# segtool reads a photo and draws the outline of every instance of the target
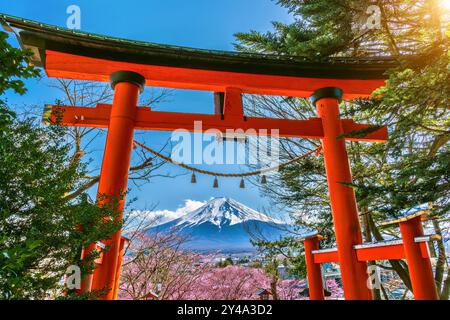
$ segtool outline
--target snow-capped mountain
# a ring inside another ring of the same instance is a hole
[[[282,221],[270,217],[254,210],[232,199],[223,197],[221,198],[214,198],[199,208],[177,219],[151,228],[147,230],[148,234],[173,230],[189,237],[189,240],[186,245],[187,248],[202,251],[220,251],[225,252],[254,251],[255,249],[249,240],[256,237],[272,240],[279,239],[290,227]]]
[[[230,198],[214,198],[198,209],[191,212],[180,218],[177,224],[184,227],[190,227],[206,223],[210,223],[220,228],[223,226],[229,226],[239,224],[248,221],[260,221],[270,223],[274,223],[283,224],[283,222],[278,220],[273,219],[268,216],[258,212]]]

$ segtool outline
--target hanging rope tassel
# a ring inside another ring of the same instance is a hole
[[[245,182],[243,178],[241,178],[240,184],[240,188],[243,189],[245,188]]]
[[[261,184],[267,184],[267,180],[266,175],[262,175],[261,180]]]
[[[196,177],[195,173],[192,173],[191,179],[191,183],[193,184],[197,183]]]
[[[213,185],[213,188],[218,188],[219,186],[217,177],[215,177]]]

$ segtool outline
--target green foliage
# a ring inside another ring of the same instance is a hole
[[[31,120],[23,121],[15,120],[11,115],[8,125],[2,127],[0,147],[0,229],[2,238],[0,244],[0,299],[45,298],[50,289],[62,288],[58,285],[69,265],[82,265],[84,274],[92,269],[94,256],[83,265],[80,260],[81,248],[99,240],[107,238],[120,228],[120,224],[113,221],[117,215],[113,207],[99,208],[84,194],[74,201],[66,201],[65,196],[75,188],[79,180],[85,173],[85,166],[78,163],[70,163],[69,147],[64,140],[63,128],[40,128],[33,125]],[[1,109],[2,118],[7,118],[8,111]]]
[[[19,49],[14,48],[6,42],[8,35],[4,32],[0,32],[0,96],[4,94],[6,90],[10,89],[19,94],[24,94],[26,90],[22,79],[25,79],[38,76],[40,74],[39,70],[28,64],[26,59],[32,54],[29,52],[25,52]],[[0,105],[4,104],[0,99]]]
[[[281,260],[289,275],[299,278],[306,277],[306,267],[304,258],[301,254],[303,246],[301,242],[294,236],[287,236],[276,241],[252,240],[252,244],[258,248],[258,251],[264,254],[266,262],[264,268],[267,273],[278,277],[278,268]]]
[[[121,227],[117,220],[116,199],[110,199],[109,205],[100,208],[84,194],[69,202],[65,196],[77,188],[82,177],[86,175],[86,165],[70,157],[71,146],[66,143],[64,129],[60,127],[42,128],[36,125],[34,119],[18,120],[15,113],[7,109],[5,101],[0,99],[0,295],[0,299],[39,299],[58,296],[67,293],[66,298],[73,297],[73,292],[66,292],[61,282],[68,266],[77,265],[81,267],[82,274],[92,271],[97,252],[81,263],[81,248],[97,241],[108,238]],[[24,79],[37,76],[40,72],[27,64],[28,52],[13,48],[6,42],[6,34],[0,31],[0,96],[10,89],[19,94],[25,93]]]
[[[254,31],[234,34],[238,41],[235,46],[239,51],[260,52],[281,55],[290,55],[305,58],[311,60],[325,60],[332,56],[365,56],[371,57],[388,53],[395,56],[399,56],[403,53],[414,53],[427,47],[426,43],[442,41],[440,25],[440,14],[442,10],[437,6],[437,0],[406,0],[395,2],[388,0],[377,1],[363,0],[341,0],[337,1],[323,0],[278,0],[277,3],[288,9],[294,18],[294,22],[289,24],[273,22],[274,31],[263,33]],[[374,15],[370,8],[375,3],[380,9],[380,24],[375,26],[371,25]],[[401,44],[397,41],[399,37],[405,40]]]
[[[225,268],[225,267],[234,265],[234,264],[233,260],[229,257],[227,258],[222,260],[217,263],[216,266],[220,268]]]
[[[376,1],[380,12],[380,25],[375,28],[363,27],[369,17],[367,10],[372,1],[278,0],[279,4],[287,8],[294,18],[294,22],[289,24],[273,23],[274,31],[263,33],[253,32],[236,34],[237,48],[242,51],[298,56],[304,59],[318,61],[338,56],[360,57],[390,56],[398,60],[398,67],[389,71],[387,85],[377,90],[371,99],[361,99],[343,103],[341,107],[343,117],[377,125],[387,125],[389,130],[389,141],[383,144],[347,142],[353,176],[353,185],[356,192],[365,241],[382,240],[385,232],[393,234],[395,230],[378,230],[377,223],[386,219],[400,216],[419,206],[427,206],[430,214],[448,220],[450,201],[450,145],[450,113],[449,106],[450,86],[449,32],[442,32],[449,25],[436,0]],[[334,241],[331,215],[322,158],[310,158],[306,161],[281,169],[276,179],[270,180],[263,192],[292,209],[294,221],[301,226],[313,227],[327,237],[328,244]],[[277,99],[262,97],[250,100],[250,113],[256,115],[273,115],[301,119],[310,116],[315,116],[314,107],[304,99]],[[258,244],[270,255],[275,251],[284,252],[295,266],[302,270],[301,246],[290,239],[275,242]],[[282,142],[283,158],[290,159],[318,146],[315,141],[286,139]],[[401,263],[390,262],[405,284],[410,286],[407,270]],[[437,282],[441,296],[446,297],[450,291],[450,277],[441,289],[442,278]],[[445,259],[441,259],[437,268],[443,268]]]
[[[360,44],[368,40],[368,35],[360,36],[361,28],[367,18],[366,10],[371,1],[351,0],[332,1],[326,0],[305,1],[297,0],[278,0],[279,4],[288,9],[296,20],[290,24],[285,24],[278,22],[273,22],[274,32],[261,33],[254,31],[247,33],[236,33],[236,37],[239,41],[236,45],[237,49],[242,51],[261,52],[276,54],[285,54],[315,60],[322,60],[334,55],[349,51],[356,51]]]

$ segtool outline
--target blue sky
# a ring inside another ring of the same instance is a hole
[[[269,0],[166,0],[88,1],[43,0],[39,1],[21,0],[0,0],[0,12],[65,27],[68,16],[65,11],[69,5],[78,5],[81,9],[81,30],[100,34],[145,41],[210,49],[233,50],[234,33],[252,30],[267,31],[271,29],[271,21],[292,21],[287,11]],[[147,209],[157,204],[159,210],[175,210],[184,204],[186,200],[205,201],[212,197],[229,196],[255,209],[264,211],[269,205],[268,199],[263,198],[258,189],[247,183],[247,189],[239,189],[239,179],[220,180],[220,189],[212,189],[213,178],[208,176],[197,176],[198,182],[195,186],[190,183],[190,173],[171,179],[158,177],[138,188],[130,183],[130,198],[138,198],[132,204],[132,208]],[[158,105],[158,110],[187,112],[213,113],[212,93],[175,90],[167,101]],[[48,86],[54,81],[45,77],[39,80],[27,81],[28,93],[24,96],[19,96],[9,93],[7,97],[10,104],[19,107],[29,104],[40,105],[53,102],[62,94]],[[158,148],[170,138],[170,134],[158,132],[146,132],[138,137],[151,147]],[[217,165],[211,166],[201,165],[200,168],[226,172],[239,172],[248,170],[243,166]],[[98,168],[101,160],[101,150],[104,144],[104,137],[99,139],[92,155],[93,159],[92,168]],[[187,172],[167,164],[160,172],[178,175]],[[17,45],[16,40],[10,39],[11,43]],[[95,195],[96,187],[90,192]]]

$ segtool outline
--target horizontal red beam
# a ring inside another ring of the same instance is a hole
[[[234,130],[241,129],[245,131],[252,129],[256,131],[255,134],[264,135],[264,132],[259,132],[259,130],[267,129],[267,134],[271,135],[271,130],[279,130],[279,137],[286,137],[313,138],[318,139],[323,137],[323,130],[320,118],[313,118],[306,120],[300,120],[248,117],[244,120],[240,121],[235,118],[229,119],[220,115],[197,114],[153,111],[149,108],[139,107],[137,111],[135,128],[139,130],[173,131],[179,129],[183,129],[190,132],[201,131],[203,132],[210,129],[216,129],[224,133],[228,130]],[[43,117],[47,122],[54,123],[58,122],[57,115],[61,116],[58,123],[69,126],[86,127],[107,128],[109,124],[109,119],[111,111],[111,105],[103,104],[99,104],[96,108],[84,107],[60,106],[47,106]],[[383,127],[362,137],[352,137],[348,140],[369,141],[387,141],[387,130]],[[351,132],[370,128],[370,125],[358,124],[354,123],[352,119],[344,119],[342,122],[345,134],[350,134]],[[194,125],[194,121],[202,121],[201,130],[196,129]],[[247,133],[252,135],[252,131]]]
[[[373,91],[385,84],[385,80],[378,79],[374,80],[348,79],[329,79],[285,76],[265,75],[231,72],[148,65],[85,57],[55,51],[47,50],[46,55],[45,69],[49,77],[108,82],[110,74],[116,71],[125,70],[137,72],[146,78],[148,86],[196,90],[204,90],[218,92],[224,92],[226,88],[233,87],[241,89],[243,93],[300,97],[310,97],[315,90],[325,87],[340,87],[344,93],[344,99],[351,99],[370,96]]]
[[[403,244],[396,244],[398,245],[385,246],[368,248],[364,248],[356,249],[357,257],[359,261],[365,261],[388,260],[395,260],[404,259],[405,255],[404,251]]]
[[[359,248],[355,249],[356,251],[358,261],[367,261],[390,260],[398,260],[406,258],[402,242],[398,244],[376,246],[364,248]],[[319,264],[324,263],[328,263],[332,262],[337,263],[339,262],[337,250],[333,251],[329,251],[325,250],[322,253],[320,250],[317,252],[313,252],[314,256],[314,262]],[[428,247],[427,242],[420,242],[419,244],[423,258],[429,258],[430,255]]]
[[[314,253],[314,263],[320,263],[318,264],[327,263],[332,263],[330,262],[338,263],[339,261],[338,255],[338,251],[325,251],[327,252],[322,252]]]
[[[351,119],[342,119],[341,122],[342,122],[343,130],[346,136],[346,140],[353,141],[383,142],[388,141],[388,131],[386,126],[378,127],[374,127],[370,125],[364,124],[360,124],[356,123]],[[369,129],[373,128],[373,131],[369,130],[364,133],[365,130]]]
[[[356,249],[357,255],[359,261],[364,261],[387,260],[397,260],[406,258],[404,250],[403,244],[397,244],[393,245],[383,246],[378,247],[364,248],[360,248]],[[421,242],[419,244],[423,258],[429,258],[430,255],[427,242]]]

